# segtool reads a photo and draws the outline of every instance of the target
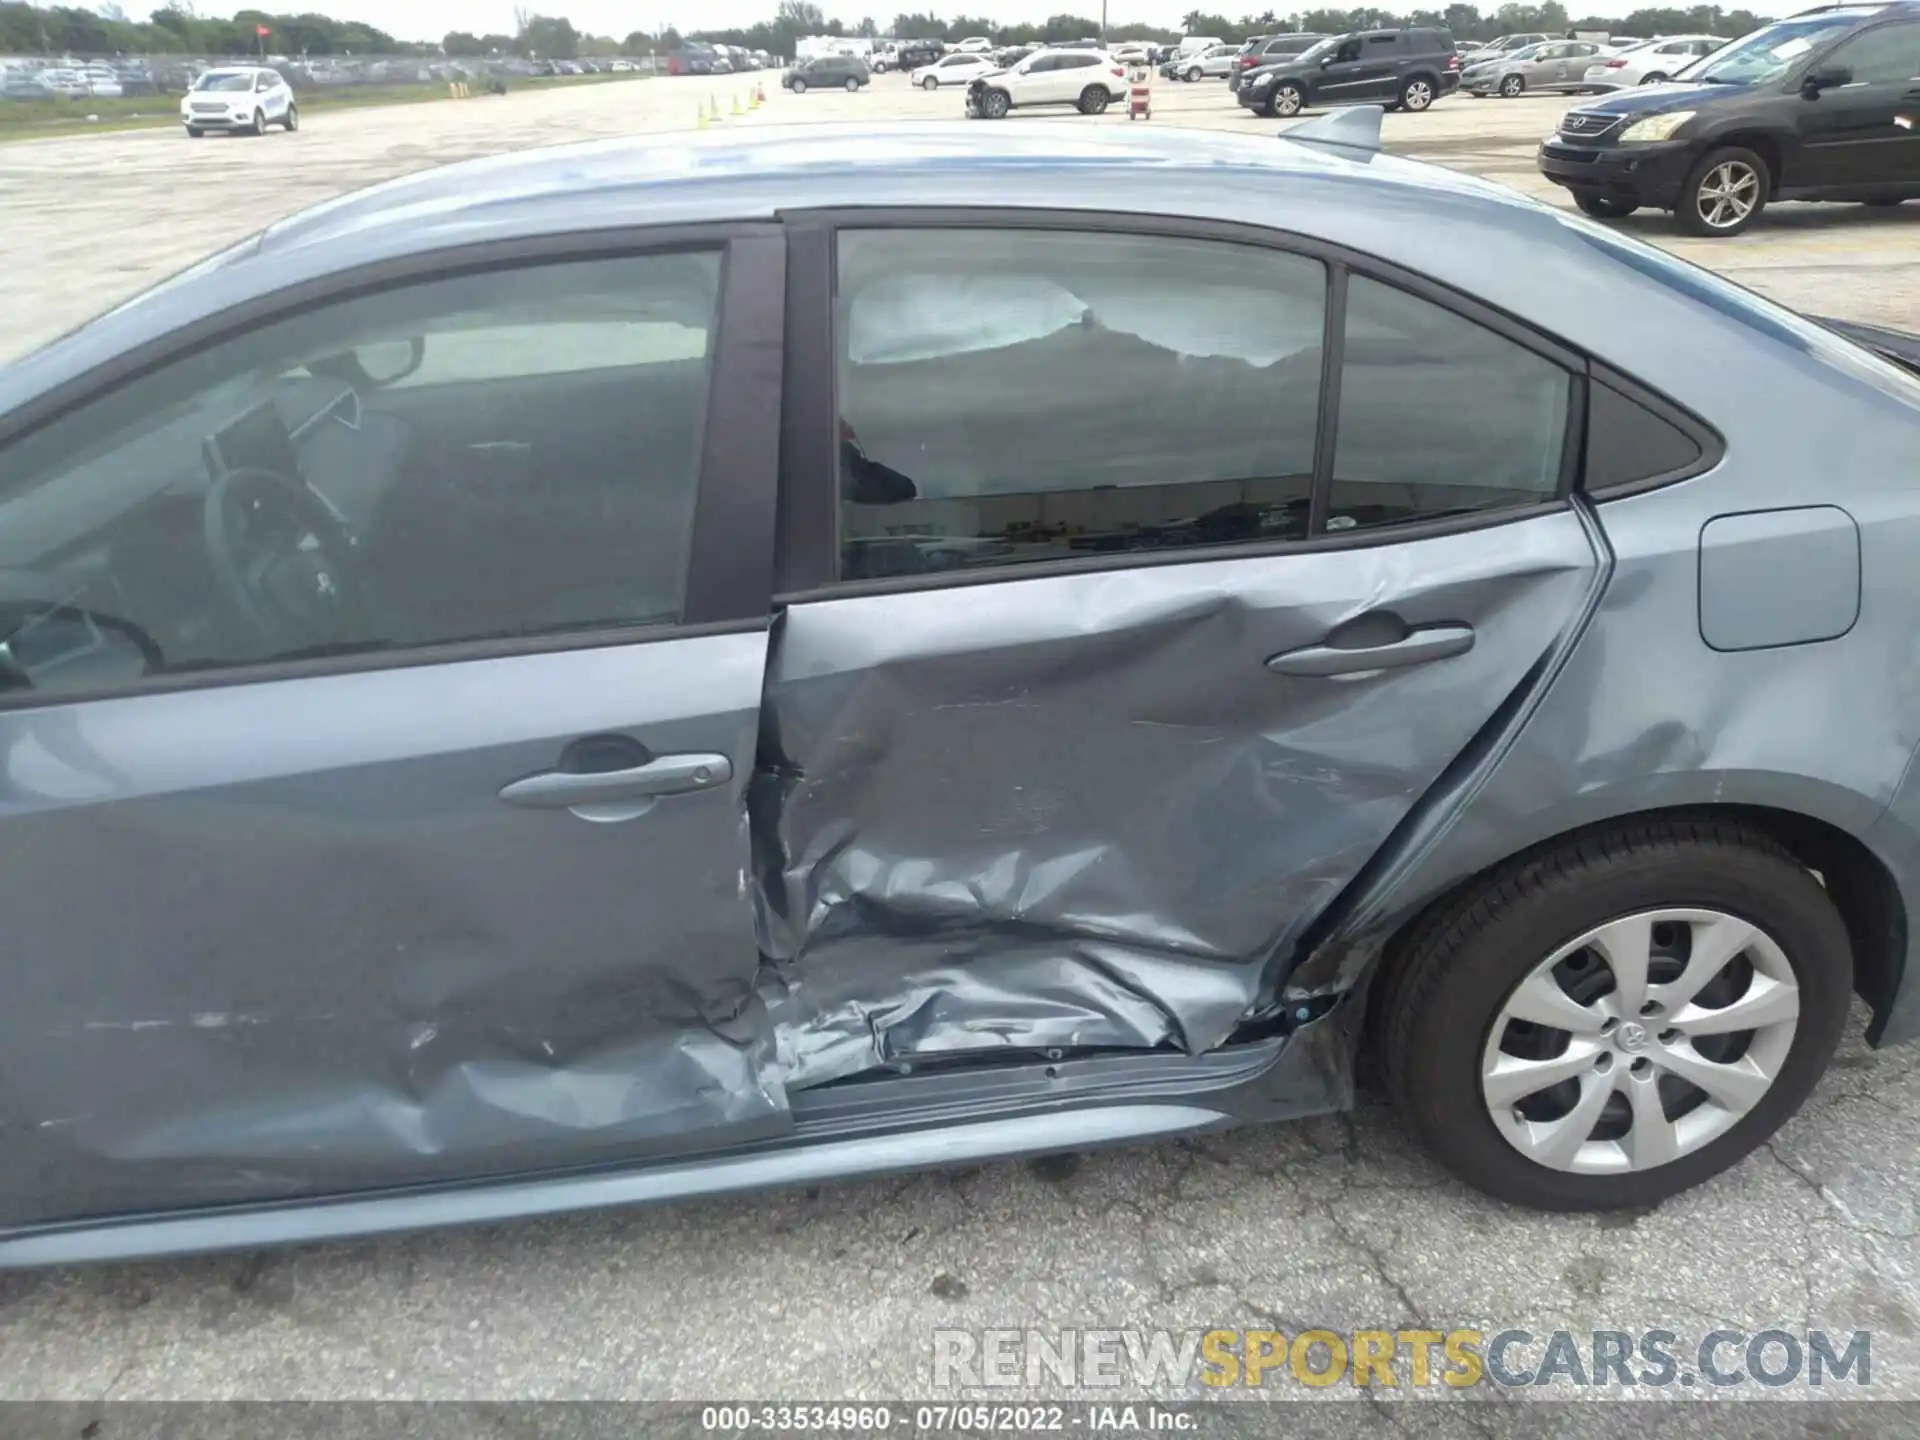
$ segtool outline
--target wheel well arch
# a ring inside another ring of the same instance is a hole
[[[1784,808],[1754,804],[1716,803],[1645,809],[1574,827],[1543,839],[1453,883],[1404,918],[1387,939],[1366,983],[1367,1013],[1362,1046],[1371,1046],[1376,1033],[1376,1009],[1388,975],[1403,961],[1425,927],[1470,892],[1537,857],[1597,833],[1648,822],[1715,821],[1740,825],[1765,835],[1819,879],[1841,916],[1854,957],[1854,990],[1873,1012],[1866,1038],[1877,1044],[1904,978],[1909,920],[1899,887],[1885,861],[1856,836],[1828,822]]]
[[[1767,164],[1770,200],[1780,189],[1783,152],[1778,137],[1765,130],[1737,129],[1713,136],[1702,150],[1702,157],[1716,149],[1733,146],[1748,149],[1758,155]]]

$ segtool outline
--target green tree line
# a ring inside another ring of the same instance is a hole
[[[451,32],[438,45],[402,42],[378,28],[314,13],[276,14],[249,8],[228,19],[203,19],[185,5],[157,9],[143,22],[130,21],[118,7],[36,6],[21,0],[0,0],[0,54],[244,54],[263,48],[270,53],[319,55],[438,52],[464,57],[514,53],[566,60],[583,55],[651,54],[674,49],[682,38],[670,29],[657,35],[637,30],[621,40],[582,34],[566,19],[518,11],[516,34]],[[1737,37],[1767,21],[1755,12],[1704,5],[1690,9],[1642,8],[1620,19],[1573,17],[1559,0],[1540,4],[1506,3],[1487,13],[1467,2],[1401,13],[1377,9],[1319,9],[1283,14],[1271,9],[1234,18],[1195,10],[1184,17],[1183,33],[1144,25],[1109,26],[1107,40],[1171,42],[1182,33],[1216,35],[1229,42],[1289,30],[1329,33],[1406,24],[1443,25],[1463,41],[1531,30],[1556,34],[1578,29],[1645,36],[1695,32]],[[1000,45],[1053,43],[1099,35],[1098,18],[1062,13],[1041,22],[1006,25],[963,13],[946,20],[931,12],[897,13],[884,31],[873,16],[850,25],[828,17],[814,0],[780,0],[773,18],[750,27],[693,31],[692,38],[793,57],[802,38],[823,35],[934,39],[952,42],[980,34]],[[263,47],[255,31],[260,24],[272,30]]]
[[[112,4],[100,11],[74,6],[39,7],[16,0],[0,0],[0,54],[191,54],[224,55],[252,53],[263,47],[256,27],[266,24],[273,32],[263,43],[267,52],[285,54],[400,53],[430,51],[437,47],[403,44],[379,28],[311,13],[282,15],[251,9],[239,11],[232,19],[199,18],[188,7],[155,9],[144,23],[131,20]]]

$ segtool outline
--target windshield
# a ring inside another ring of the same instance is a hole
[[[253,85],[253,78],[250,74],[240,73],[210,73],[204,76],[194,85],[197,91],[249,91]]]
[[[1324,55],[1331,53],[1338,45],[1342,37],[1329,37],[1316,43],[1294,58],[1293,63],[1304,63],[1317,61]]]
[[[1524,60],[1536,58],[1539,53],[1544,47],[1539,45],[1530,45],[1510,53],[1505,57],[1509,60]]]
[[[1686,77],[1691,83],[1752,84],[1774,79],[1814,48],[1851,30],[1868,11],[1836,11],[1780,22],[1763,28],[1719,50],[1690,69]]]

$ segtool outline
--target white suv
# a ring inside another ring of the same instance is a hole
[[[299,128],[298,108],[290,85],[276,70],[263,68],[242,67],[211,70],[201,75],[180,103],[181,117],[187,134],[195,139],[214,129],[264,135],[269,124],[279,124],[290,132]]]
[[[968,113],[989,119],[1004,118],[1011,109],[1043,105],[1072,105],[1088,116],[1102,113],[1111,102],[1123,99],[1129,94],[1125,68],[1111,56],[1101,51],[1056,49],[1036,52],[1008,71],[985,76],[969,90]]]

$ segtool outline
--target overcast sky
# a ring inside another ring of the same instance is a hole
[[[514,0],[316,0],[296,5],[267,0],[243,0],[242,4],[200,4],[200,13],[231,15],[236,8],[309,9],[373,24],[404,40],[435,40],[454,28],[477,33],[512,33]],[[773,16],[777,0],[539,0],[528,8],[569,18],[583,32],[621,37],[637,29],[655,32],[667,23],[684,31],[749,25]],[[1056,12],[1098,16],[1099,0],[978,0],[964,4],[929,4],[924,0],[828,0],[821,5],[826,15],[852,25],[870,14],[883,29],[896,13],[931,10],[940,15],[984,15],[1004,23],[1040,22]],[[1108,0],[1109,24],[1144,23],[1177,28],[1182,15],[1196,8],[1235,15],[1273,8],[1280,16],[1311,5],[1291,6],[1271,0],[1236,0],[1225,4],[1199,0]],[[1646,0],[1585,0],[1569,7],[1576,14],[1623,15]],[[143,14],[159,0],[124,0],[128,14]],[[1497,8],[1498,0],[1478,0],[1484,12]]]

